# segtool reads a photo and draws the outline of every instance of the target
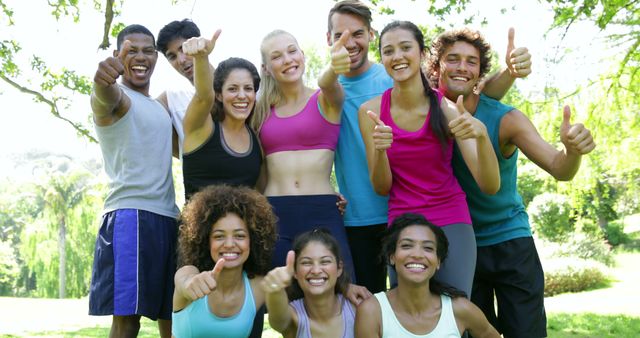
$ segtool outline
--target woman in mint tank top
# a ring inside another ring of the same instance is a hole
[[[269,317],[270,326],[287,338],[350,338],[355,336],[353,327],[355,314],[354,306],[343,296],[349,285],[349,275],[345,269],[338,242],[326,229],[318,229],[301,234],[294,240],[293,250],[288,252],[285,266],[276,268],[269,272],[262,281]],[[285,287],[289,287],[291,302],[287,298]]]
[[[487,135],[486,127],[466,111],[461,100],[456,103],[449,101],[430,87],[422,68],[426,55],[424,37],[416,25],[406,21],[395,21],[385,27],[381,33],[379,43],[382,63],[394,82],[393,86],[381,95],[366,102],[360,107],[359,114],[360,129],[364,141],[370,177],[373,186],[378,194],[389,195],[388,223],[400,215],[409,212],[423,214],[430,222],[442,227],[451,242],[450,255],[451,265],[439,271],[435,278],[470,294],[476,262],[476,244],[465,195],[453,173],[451,162],[453,151],[453,141],[457,143],[469,168],[481,189],[487,193],[494,193],[499,189],[500,181],[496,156]],[[462,63],[459,72],[454,75],[456,83],[460,85],[478,76],[475,65]]]
[[[275,239],[275,217],[266,198],[255,190],[245,187],[236,188],[225,185],[211,185],[193,195],[181,214],[178,243],[178,266],[183,266],[176,272],[173,302],[172,333],[175,338],[190,337],[205,337],[244,338],[250,335],[257,309],[264,304],[264,294],[260,285],[264,275],[269,269],[271,252]]]
[[[432,278],[443,265],[448,254],[449,243],[442,228],[429,222],[422,215],[408,213],[397,217],[391,225],[383,241],[382,253],[389,264],[395,267],[398,278],[398,286],[390,291],[378,293],[363,302],[357,309],[355,328],[356,337],[366,338],[381,337],[410,337],[439,338],[460,337],[467,330],[475,338],[497,338],[501,336],[488,321],[480,309],[464,297],[464,292],[440,283]]]

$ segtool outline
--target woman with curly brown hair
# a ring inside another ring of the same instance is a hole
[[[178,262],[180,267],[175,276],[175,289],[173,299],[173,321],[172,334],[176,337],[247,337],[251,331],[256,310],[264,304],[264,294],[260,286],[263,276],[269,271],[271,254],[275,239],[275,228],[276,220],[271,207],[266,198],[254,190],[243,187],[236,188],[224,185],[213,185],[193,195],[183,211],[178,242]]]

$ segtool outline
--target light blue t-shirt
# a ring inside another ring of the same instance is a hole
[[[358,109],[362,104],[370,99],[380,95],[387,89],[393,87],[393,81],[388,75],[381,64],[372,64],[370,68],[364,73],[355,77],[340,76],[339,81],[344,88],[345,98],[342,112],[340,133],[335,158],[335,170],[340,192],[345,196],[348,201],[344,217],[344,226],[361,226],[387,223],[388,197],[376,194],[372,186],[369,176],[364,144],[359,128],[358,115]]]
[[[252,329],[254,320],[256,313],[256,308],[253,294],[247,274],[243,270],[243,279],[245,288],[244,301],[242,306],[239,312],[229,317],[219,317],[214,314],[209,307],[208,300],[208,296],[203,297],[196,300],[180,311],[172,313],[172,335],[177,338],[219,337],[230,338],[243,338],[248,337]]]
[[[474,116],[485,124],[487,131],[498,161],[501,183],[499,191],[494,195],[489,195],[482,192],[467,167],[457,146],[454,147],[454,155],[452,161],[454,171],[459,183],[467,195],[467,200],[476,238],[476,243],[479,247],[492,245],[513,239],[532,236],[527,214],[520,195],[517,190],[517,165],[518,149],[510,157],[505,158],[500,151],[499,134],[501,119],[514,108],[501,103],[482,94]]]

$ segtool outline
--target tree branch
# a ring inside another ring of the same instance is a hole
[[[97,140],[93,137],[89,131],[80,124],[73,121],[61,115],[58,108],[57,104],[52,100],[47,98],[41,93],[23,86],[15,82],[0,72],[0,78],[21,92],[28,94],[33,95],[37,100],[46,104],[50,107],[50,111],[53,116],[64,121],[69,124],[81,135],[87,138],[90,142],[97,143]]]
[[[105,11],[105,18],[103,34],[103,39],[101,43],[98,48],[105,50],[110,46],[109,39],[109,34],[114,14],[113,8],[114,4],[114,0],[106,0]]]

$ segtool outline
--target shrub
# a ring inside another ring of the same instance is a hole
[[[545,261],[545,297],[556,295],[561,293],[572,292],[579,292],[607,286],[609,281],[605,273],[607,268],[596,261],[571,258],[558,258]]]
[[[544,193],[535,197],[529,205],[527,210],[531,220],[533,232],[537,234],[540,238],[555,242],[563,242],[575,228],[574,224],[570,220],[570,205],[565,195],[550,193]]]
[[[629,242],[630,237],[624,231],[624,224],[618,221],[612,221],[614,222],[609,222],[605,229],[604,233],[606,238],[610,245],[615,246]]]
[[[594,238],[583,233],[578,232],[571,235],[562,243],[556,247],[552,255],[554,257],[572,257],[587,260],[593,260],[609,266],[614,265],[614,259],[609,245],[601,238]]]

